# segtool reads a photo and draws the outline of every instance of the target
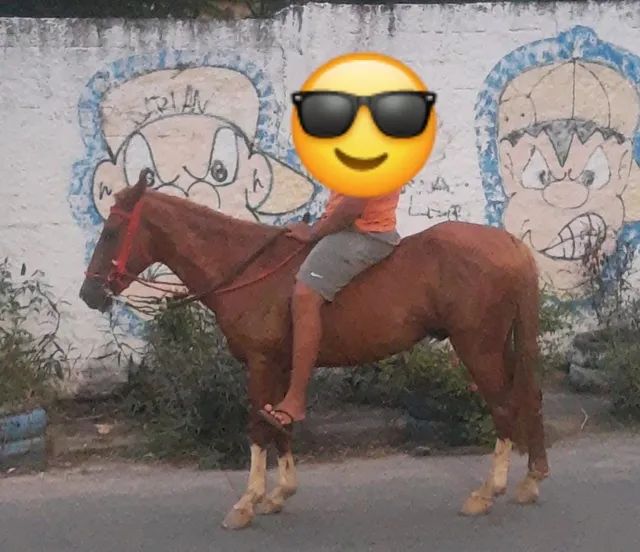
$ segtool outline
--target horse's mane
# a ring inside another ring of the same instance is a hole
[[[189,220],[203,223],[207,225],[213,224],[217,227],[221,226],[246,227],[250,227],[256,230],[275,230],[277,227],[258,221],[249,221],[237,218],[211,208],[188,199],[174,196],[149,188],[147,188],[139,200],[145,197],[154,203],[158,203],[162,206],[188,213]],[[125,199],[132,187],[116,193],[116,201],[119,202]]]

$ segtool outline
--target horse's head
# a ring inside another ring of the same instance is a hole
[[[105,312],[111,307],[112,295],[117,295],[127,288],[136,277],[153,262],[149,249],[149,232],[140,225],[145,192],[148,186],[153,185],[153,172],[149,169],[142,169],[137,184],[116,194],[115,203],[105,223],[86,272],[86,276],[80,291],[80,298],[91,308]]]

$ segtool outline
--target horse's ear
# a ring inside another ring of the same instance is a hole
[[[149,167],[141,170],[138,181],[135,185],[128,190],[122,199],[122,207],[127,210],[131,210],[143,196],[147,188],[153,186],[155,179],[154,173]]]
[[[138,182],[136,186],[140,185],[141,186],[152,187],[155,183],[155,174],[153,170],[149,168],[145,168],[140,171]]]

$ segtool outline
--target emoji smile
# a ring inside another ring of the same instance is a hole
[[[382,155],[372,158],[359,158],[350,156],[340,150],[337,147],[334,151],[337,158],[345,165],[349,168],[360,171],[365,171],[374,169],[381,165],[388,157],[388,153],[383,153]]]

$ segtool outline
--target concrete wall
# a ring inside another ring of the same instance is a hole
[[[100,372],[119,373],[112,360],[97,360],[109,342],[107,317],[90,310],[77,298],[83,272],[114,193],[131,182],[142,166],[153,164],[165,192],[183,195],[233,215],[279,224],[310,210],[316,216],[327,194],[302,171],[290,141],[290,95],[318,65],[338,54],[369,49],[393,55],[411,66],[439,96],[437,107],[440,123],[435,150],[425,169],[404,190],[399,211],[400,231],[406,235],[451,218],[505,227],[533,245],[544,279],[558,295],[581,292],[580,259],[591,244],[613,252],[621,242],[637,243],[640,217],[640,141],[637,136],[640,111],[640,11],[634,1],[626,2],[369,6],[312,4],[285,10],[272,19],[218,22],[50,20],[0,19],[0,163],[5,175],[0,191],[0,255],[44,271],[58,298],[69,301],[62,330],[64,338],[77,347],[79,360],[73,372],[76,382]],[[123,308],[115,315],[122,332],[140,330],[141,317]],[[126,293],[131,301],[144,300],[147,290],[134,286]],[[153,267],[167,279],[180,283],[162,267]]]

